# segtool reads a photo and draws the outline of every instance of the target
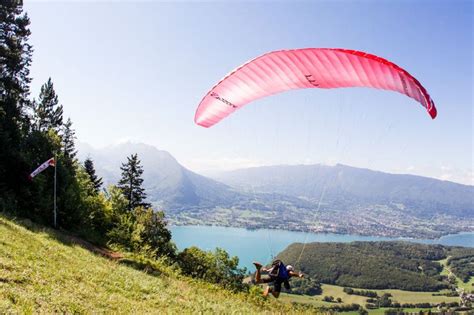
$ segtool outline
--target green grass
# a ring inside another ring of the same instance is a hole
[[[436,292],[416,292],[397,290],[376,290],[381,293],[378,294],[389,293],[393,294],[392,300],[396,301],[400,303],[423,303],[427,302],[428,303],[455,302],[459,302],[459,297],[434,296],[432,294]]]
[[[272,299],[265,300],[255,295],[231,293],[216,286],[181,276],[170,268],[162,265],[160,274],[155,276],[96,255],[81,247],[68,241],[64,234],[23,221],[21,225],[5,217],[0,215],[0,313],[51,313],[55,312],[68,313],[197,313],[295,313],[305,311],[290,304]]]
[[[446,258],[442,260],[437,261],[443,268],[443,269],[440,274],[443,275],[444,275],[448,276],[450,273],[449,269],[447,267],[447,261],[449,257]]]
[[[464,282],[453,273],[450,270],[447,264],[447,260],[450,258],[448,256],[447,258],[442,260],[438,261],[443,267],[443,271],[439,274],[443,275],[450,276],[450,275],[455,277],[456,281],[456,286],[461,289],[462,289],[466,292],[470,292],[474,290],[474,277],[471,277],[468,282]]]
[[[460,282],[459,286],[463,288],[464,288],[465,291],[468,292],[474,291],[474,277],[471,277],[467,283],[465,283],[461,281]]]
[[[282,301],[302,303],[313,305],[317,307],[325,306],[327,307],[337,305],[337,303],[325,302],[321,300],[326,296],[333,296],[336,300],[339,296],[342,300],[342,304],[350,304],[355,303],[365,307],[367,297],[356,295],[349,295],[343,292],[343,287],[334,285],[323,284],[321,287],[323,291],[321,295],[313,296],[304,296],[288,294],[282,294],[281,298]],[[389,293],[393,296],[391,299],[400,303],[424,303],[459,302],[459,297],[433,296],[432,292],[416,292],[397,290],[370,290],[377,292],[379,296],[383,295],[385,293]],[[369,314],[383,314],[386,309],[380,308],[382,309],[369,310]]]
[[[431,295],[435,292],[416,292],[390,289],[392,290],[370,290],[376,292],[380,296],[386,293],[390,293],[392,296],[392,300],[396,301],[402,304],[405,303],[425,303],[458,302],[460,298],[456,297],[436,296]],[[335,298],[340,297],[344,304],[356,303],[361,305],[365,305],[367,297],[356,295],[350,295],[343,292],[343,287],[334,285],[323,284],[322,287],[323,293],[318,296],[302,298],[303,297],[296,296],[295,301],[307,302],[311,302],[316,305],[330,305],[334,303],[323,302],[322,300],[324,296],[332,296]],[[296,295],[289,295],[290,297],[294,297]]]

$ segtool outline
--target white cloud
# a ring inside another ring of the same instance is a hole
[[[115,140],[112,144],[112,146],[121,144],[130,143],[142,143],[144,142],[136,138],[127,136],[127,137],[120,138]]]
[[[453,168],[451,166],[447,165],[442,165],[441,168],[442,171],[446,171],[448,172],[452,170]]]
[[[441,168],[440,172],[437,173],[439,174],[435,174],[431,177],[439,178],[438,179],[451,181],[468,185],[474,185],[474,174],[472,170],[461,170],[457,169],[450,167],[452,168]]]
[[[437,167],[433,166],[417,167],[413,166],[409,166],[405,168],[398,168],[389,170],[389,172],[403,174],[409,174],[422,176],[434,178],[442,180],[450,181],[459,183],[467,185],[474,185],[474,174],[473,170],[457,168],[451,165],[441,165]]]

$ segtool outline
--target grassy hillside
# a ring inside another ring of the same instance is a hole
[[[0,215],[0,313],[50,313],[55,312],[78,313],[104,312],[121,313],[161,313],[165,311],[175,313],[208,312],[217,313],[235,311],[242,313],[284,313],[311,312],[293,305],[271,299],[265,301],[256,295],[234,294],[212,285],[177,275],[171,268],[163,266],[153,275],[134,269],[119,262],[110,260],[94,254],[73,242],[67,235],[23,221],[21,225]]]

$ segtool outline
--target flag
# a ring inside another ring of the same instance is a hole
[[[42,164],[29,175],[30,180],[32,179],[40,173],[50,166],[55,167],[56,163],[55,158],[53,157],[46,161]]]

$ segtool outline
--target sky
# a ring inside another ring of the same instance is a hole
[[[339,163],[389,172],[416,174],[473,185],[473,1],[354,1],[348,1],[210,2],[106,1],[67,2],[26,1],[25,8],[31,19],[31,42],[34,47],[31,95],[37,97],[41,86],[51,76],[66,116],[72,119],[78,140],[98,148],[126,141],[147,143],[170,152],[184,166],[203,174],[245,167],[281,164]],[[193,119],[196,108],[207,91],[230,71],[249,60],[269,51],[307,47],[334,47],[360,50],[383,57],[406,69],[426,87],[438,109],[438,117],[433,121],[421,105],[406,96],[392,92],[360,88],[322,90],[314,89],[290,91],[255,101],[209,129],[195,125]]]

